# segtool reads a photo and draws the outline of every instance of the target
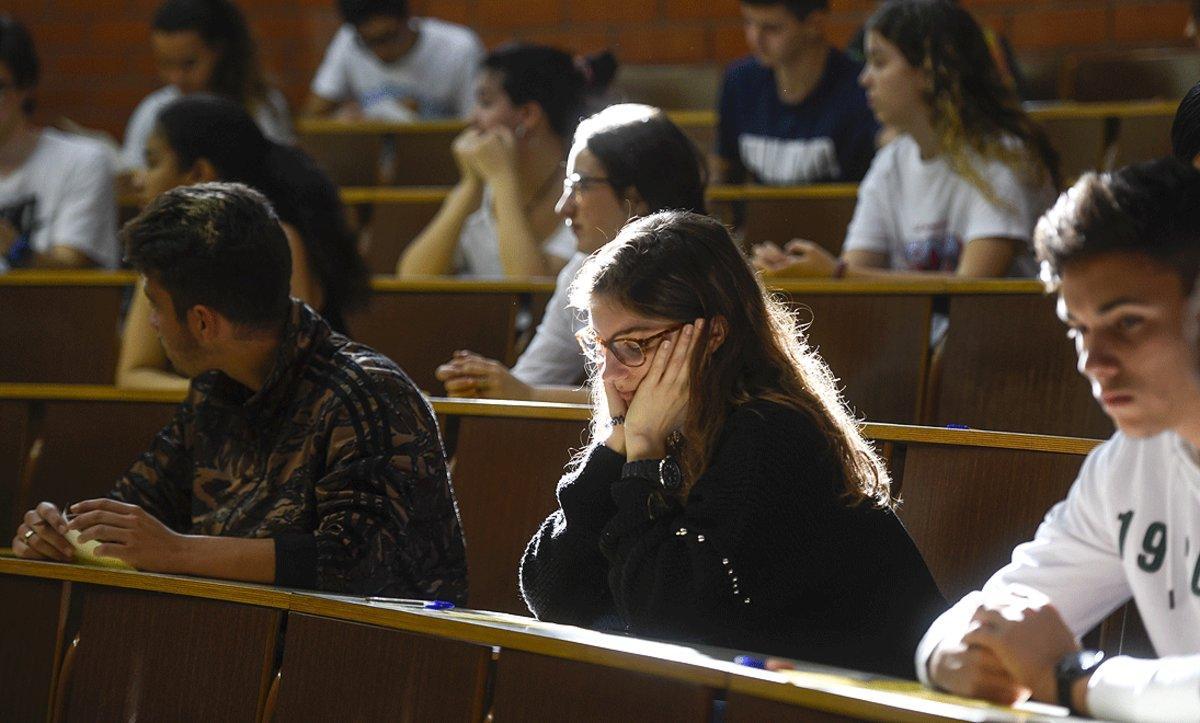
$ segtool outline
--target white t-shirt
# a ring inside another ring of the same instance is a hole
[[[1103,662],[1089,681],[1088,706],[1093,717],[1123,720],[1200,721],[1200,470],[1191,447],[1172,431],[1146,439],[1134,439],[1119,432],[1089,455],[1066,499],[1051,509],[1032,540],[1015,548],[1011,562],[986,583],[983,594],[1017,583],[1038,590],[1049,598],[1076,636],[1084,634],[1131,597],[1135,600],[1159,659],[1145,661],[1122,656]],[[927,684],[927,659],[940,640],[955,630],[962,632],[981,598],[973,592],[938,619],[926,634],[917,651],[917,671]]]
[[[0,214],[17,228],[18,236],[28,235],[28,242],[33,251],[43,253],[53,246],[67,246],[82,252],[102,267],[113,268],[118,266],[120,256],[117,238],[117,211],[111,155],[105,145],[95,140],[50,129],[40,130],[37,145],[21,167],[7,176],[0,176]]]
[[[878,151],[858,191],[858,200],[842,251],[858,250],[886,254],[889,268],[901,270],[955,271],[965,244],[979,238],[1031,239],[1036,221],[1053,200],[1054,193],[1049,184],[1036,188],[1023,181],[1012,169],[998,161],[982,162],[982,173],[1006,207],[997,206],[966,179],[956,174],[942,157],[922,161],[918,144],[905,134]],[[1030,249],[1026,249],[1015,258],[1009,276],[1035,276],[1036,268]]]
[[[497,225],[492,210],[492,194],[489,187],[485,187],[480,207],[464,221],[455,255],[455,274],[469,276],[502,277],[506,276],[500,256]],[[576,251],[577,242],[573,233],[565,223],[560,223],[542,244],[542,250],[549,255],[564,260],[569,260]]]
[[[176,86],[171,85],[156,90],[141,101],[134,111],[127,125],[124,143],[121,153],[122,170],[145,168],[145,149],[147,141],[153,131],[159,113],[164,107],[183,95]],[[277,88],[269,88],[267,102],[258,106],[253,114],[255,122],[266,136],[276,142],[289,145],[294,144],[296,140],[286,99]]]
[[[586,254],[578,252],[568,261],[557,277],[555,290],[531,341],[517,361],[511,371],[516,378],[530,385],[569,385],[578,382],[585,374],[585,358],[575,337],[576,333],[586,325],[586,314],[570,306],[568,297],[571,283],[587,258]]]
[[[340,28],[329,46],[311,85],[314,94],[330,101],[339,102],[356,101],[368,118],[406,122],[422,119],[465,117],[474,105],[474,78],[485,49],[474,32],[462,26],[431,18],[414,18],[409,21],[419,34],[411,50],[394,63],[384,64],[373,51],[363,46],[354,27],[347,23]]]

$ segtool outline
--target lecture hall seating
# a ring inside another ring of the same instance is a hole
[[[1200,75],[1200,71],[1187,74],[1186,68],[1200,62],[1194,53],[1172,56],[1162,61],[1169,70],[1167,80],[1128,85],[1135,90],[1107,97],[1104,92],[1081,90],[1079,94],[1061,96],[1069,100],[1029,102],[1026,107],[1034,119],[1043,125],[1063,160],[1063,176],[1068,182],[1085,170],[1103,169],[1157,157],[1166,149],[1161,131],[1169,126],[1179,100]],[[299,143],[324,166],[339,187],[389,185],[410,186],[453,185],[458,175],[450,150],[452,140],[465,126],[458,122],[435,122],[412,124],[392,124],[374,121],[351,122],[301,119],[298,123]],[[708,154],[714,147],[716,115],[711,106],[700,109],[676,106],[667,113]],[[1106,65],[1100,64],[1095,76],[1103,83]],[[1082,72],[1090,74],[1090,61],[1081,61]],[[1119,154],[1114,151],[1125,140],[1125,147]]]
[[[844,280],[780,280],[772,284],[810,325],[809,338],[844,384],[848,400],[858,413],[874,421],[905,423],[916,421],[1061,435],[1106,436],[1111,428],[1089,397],[1087,385],[1074,370],[1073,352],[1053,311],[1053,301],[1036,282],[1009,280],[958,280],[950,278],[910,283]],[[443,390],[433,371],[457,349],[467,348],[511,364],[518,351],[518,319],[528,312],[528,330],[536,323],[554,286],[551,280],[379,279],[374,282],[375,295],[370,308],[349,318],[352,335],[395,359],[422,388],[435,394]],[[75,360],[102,356],[117,347],[116,323],[111,318],[89,335],[78,335],[71,355],[59,353],[60,340],[34,337],[6,351],[4,366],[15,371],[0,382],[36,379],[46,368],[48,380],[80,383],[112,380],[70,377]],[[85,317],[70,317],[70,311],[86,305],[70,298],[93,295],[91,276],[85,274],[72,284],[62,280],[54,290],[64,303],[44,307],[36,295],[12,295],[14,315],[41,319],[40,326],[65,329]],[[931,310],[949,306],[950,330],[944,352],[930,364],[928,345]],[[116,278],[129,288],[134,276],[117,274],[98,282],[117,299]],[[4,293],[14,275],[0,276],[0,293]],[[35,288],[23,282],[11,289]]]
[[[1048,720],[1065,712],[995,707],[920,690],[916,684],[875,678],[851,671],[803,665],[787,674],[746,669],[730,662],[736,652],[666,644],[473,610],[427,611],[399,604],[245,584],[0,558],[0,606],[21,624],[0,628],[0,669],[28,685],[0,685],[0,711],[23,714],[20,720],[245,720],[249,721],[402,720],[611,720],[620,717],[704,722],[712,718],[714,698],[726,698],[725,712],[730,721],[752,720],[764,710],[780,721]],[[112,685],[107,696],[95,697],[95,685]]]

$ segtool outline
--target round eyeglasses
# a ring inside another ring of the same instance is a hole
[[[645,364],[648,352],[660,343],[662,338],[681,329],[685,325],[679,324],[649,336],[640,338],[630,337],[618,337],[611,340],[606,340],[598,336],[593,328],[588,326],[576,333],[576,338],[589,361],[599,365],[604,359],[604,348],[612,353],[616,360],[627,367],[636,368]]]
[[[610,182],[608,177],[596,176],[587,176],[576,173],[568,174],[564,179],[563,184],[564,193],[571,195],[581,194],[587,191],[589,188],[597,185],[606,184]]]

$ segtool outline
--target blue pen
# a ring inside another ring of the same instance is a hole
[[[960,424],[948,424],[944,426],[946,429],[959,430],[969,430],[970,428],[969,426]]]
[[[450,610],[455,608],[456,606],[453,602],[441,600],[424,600],[395,598],[372,596],[364,598],[368,602],[376,602],[405,607],[409,607],[433,610]]]
[[[739,655],[734,658],[735,663],[743,666],[758,669],[765,669],[766,665],[766,660],[758,657],[746,655]]]

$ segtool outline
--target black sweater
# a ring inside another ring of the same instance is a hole
[[[593,448],[584,466],[565,475],[556,488],[560,509],[547,518],[528,545],[520,569],[522,591],[529,609],[540,619],[586,626],[617,620],[635,635],[726,647],[914,678],[913,655],[919,639],[945,605],[921,556],[894,513],[864,503],[850,508],[842,498],[835,460],[823,435],[803,413],[777,404],[757,401],[738,407],[728,418],[708,470],[696,481],[685,503],[672,502],[653,517],[648,502],[656,487],[645,480],[620,477],[625,459],[604,445]]]

